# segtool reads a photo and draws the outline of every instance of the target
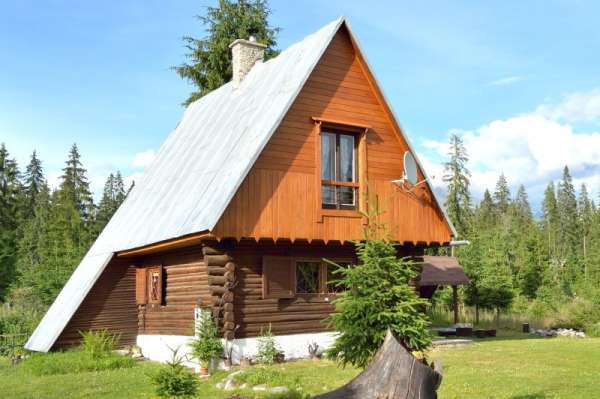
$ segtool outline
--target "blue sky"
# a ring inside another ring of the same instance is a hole
[[[329,1],[272,1],[272,24],[280,27],[279,48],[287,47],[340,15],[347,16],[402,125],[439,187],[448,133],[454,131],[462,134],[472,157],[473,191],[478,197],[485,186],[492,188],[500,172],[506,173],[512,186],[522,183],[527,186],[535,206],[547,181],[559,177],[563,165],[570,164],[577,184],[585,181],[597,198],[600,181],[600,33],[597,26],[600,4],[589,1],[420,2],[396,1]],[[154,1],[150,0],[101,2],[20,0],[0,2],[0,139],[23,166],[32,150],[37,149],[52,183],[56,182],[71,143],[77,141],[95,191],[99,191],[108,173],[118,169],[131,179],[138,176],[182,115],[181,103],[191,88],[169,68],[183,61],[182,35],[202,36],[202,28],[193,17],[213,1]]]

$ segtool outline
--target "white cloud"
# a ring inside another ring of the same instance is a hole
[[[600,118],[600,87],[590,91],[571,93],[564,96],[560,102],[556,104],[548,103],[542,105],[537,108],[535,113],[553,120],[563,121],[568,123],[581,122],[597,122]]]
[[[485,189],[493,189],[500,173],[504,173],[512,187],[523,183],[533,195],[533,201],[540,201],[537,197],[549,181],[560,177],[564,166],[568,164],[576,184],[586,183],[590,192],[596,197],[600,188],[600,131],[590,132],[579,132],[570,124],[559,120],[567,117],[557,118],[539,111],[539,106],[534,112],[506,119],[493,121],[473,130],[460,132],[469,155],[469,168],[472,174],[471,181],[475,196],[479,198]],[[428,140],[422,143],[425,154],[421,157],[427,170],[439,171],[443,161],[447,158],[448,146],[447,141]],[[574,98],[583,98],[576,94],[566,96],[564,103],[552,105],[554,110],[569,110]],[[433,180],[434,186],[443,187],[443,182],[439,179]],[[586,109],[593,110],[594,99]],[[590,111],[585,113],[589,118],[594,113]],[[571,112],[570,117],[577,115]],[[585,96],[591,100],[593,96]]]
[[[156,152],[152,149],[150,149],[136,154],[132,162],[132,166],[135,168],[146,168],[152,163],[156,156]]]
[[[520,76],[508,76],[510,77],[506,77],[495,80],[488,83],[488,85],[493,86],[503,86],[513,84],[518,82],[524,80],[524,77]]]

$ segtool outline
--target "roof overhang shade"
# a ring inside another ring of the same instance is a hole
[[[466,285],[470,283],[470,279],[466,275],[463,269],[460,265],[455,257],[443,256],[423,256],[424,261],[419,282],[419,286],[439,286],[448,285],[452,286],[459,285]]]

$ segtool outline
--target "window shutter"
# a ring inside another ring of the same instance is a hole
[[[136,270],[136,303],[139,305],[143,305],[147,303],[147,293],[146,289],[147,285],[147,279],[146,268],[137,267]]]
[[[263,298],[294,298],[294,287],[295,273],[291,257],[273,256],[263,256]]]

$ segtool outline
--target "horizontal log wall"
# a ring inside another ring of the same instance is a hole
[[[137,260],[138,265],[146,267],[162,265],[165,276],[164,296],[165,300],[163,305],[147,305],[140,307],[139,318],[139,324],[140,334],[181,335],[193,335],[194,315],[194,310],[199,299],[204,303],[211,303],[212,299],[209,289],[209,277],[200,246],[182,249],[161,255],[146,256]]]
[[[333,295],[319,295],[299,297],[291,299],[262,299],[262,257],[268,255],[291,256],[301,258],[309,258],[318,260],[323,258],[334,259],[354,259],[354,247],[350,245],[343,246],[266,244],[246,243],[242,241],[231,253],[237,265],[236,274],[238,284],[235,288],[234,305],[235,322],[240,326],[235,337],[254,337],[260,335],[261,329],[267,328],[270,324],[274,334],[290,334],[329,331],[330,329],[324,321],[335,308],[331,303]]]
[[[135,345],[138,328],[135,295],[135,268],[128,260],[113,259],[108,265],[75,313],[55,343],[55,348],[67,347],[79,344],[81,340],[80,331],[97,330],[106,329],[115,334],[120,334],[120,346]]]

